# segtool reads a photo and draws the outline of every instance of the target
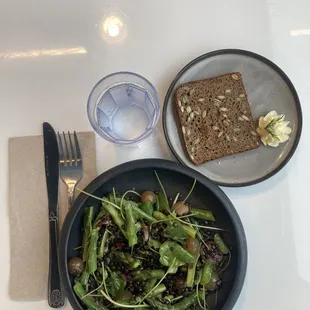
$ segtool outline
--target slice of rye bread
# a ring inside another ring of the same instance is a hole
[[[255,130],[255,125],[240,72],[234,72],[219,76],[202,80],[190,82],[182,85],[175,91],[175,104],[180,122],[180,127],[183,137],[185,147],[192,162],[197,165],[219,158],[253,149],[259,147],[259,140]]]

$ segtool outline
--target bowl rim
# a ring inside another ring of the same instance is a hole
[[[234,54],[253,58],[262,62],[273,69],[284,81],[287,85],[294,99],[296,106],[298,120],[296,132],[296,137],[292,146],[284,161],[274,169],[267,173],[263,176],[249,181],[236,183],[222,182],[211,180],[220,186],[231,187],[243,187],[253,185],[264,181],[270,178],[276,174],[286,166],[293,156],[298,146],[302,132],[303,122],[302,110],[300,100],[297,92],[292,82],[285,72],[276,64],[267,58],[259,54],[247,50],[227,48],[229,49],[225,49],[215,50],[201,55],[194,59],[184,66],[172,81],[164,99],[162,117],[162,122],[164,134],[169,147],[176,159],[182,164],[187,165],[178,154],[172,144],[168,131],[166,118],[167,114],[169,98],[173,96],[173,90],[176,84],[183,74],[194,65],[198,63],[202,60],[216,56],[219,56],[229,54]]]
[[[161,111],[160,102],[159,98],[158,93],[155,87],[148,79],[141,75],[137,73],[128,71],[117,71],[119,72],[114,72],[107,75],[100,79],[92,88],[88,96],[87,103],[87,113],[88,119],[93,129],[99,136],[112,143],[119,145],[128,145],[138,143],[144,140],[151,135],[154,131],[159,120]],[[152,130],[147,130],[137,138],[128,140],[126,139],[115,139],[117,140],[112,139],[105,133],[98,130],[95,123],[92,119],[91,111],[90,106],[91,102],[91,98],[94,92],[102,83],[108,79],[118,75],[123,75],[134,76],[142,80],[148,84],[150,88],[155,94],[147,94],[152,97],[155,109],[155,117],[153,120]]]
[[[234,206],[222,189],[205,176],[193,169],[176,162],[162,159],[141,159],[124,163],[108,170],[95,178],[90,184],[86,186],[85,191],[92,193],[109,180],[123,173],[137,169],[147,168],[172,170],[193,178],[196,178],[198,182],[209,189],[220,201],[231,219],[235,231],[237,244],[238,244],[237,251],[238,259],[236,275],[232,289],[228,297],[222,310],[231,310],[238,299],[244,283],[247,269],[248,254],[246,236],[241,220]],[[69,237],[73,223],[79,210],[84,204],[89,197],[81,193],[75,201],[73,206],[69,211],[65,219],[61,232],[58,250],[58,257],[59,271],[63,287],[67,297],[74,310],[83,310],[74,292],[71,284],[67,267],[67,250]]]

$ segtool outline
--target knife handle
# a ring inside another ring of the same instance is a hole
[[[49,218],[49,228],[50,232],[49,236],[50,238],[49,261],[49,266],[48,289],[48,303],[50,307],[55,308],[61,308],[64,304],[64,296],[62,290],[59,272],[58,263],[58,256],[57,252],[58,244],[58,217],[52,212]]]

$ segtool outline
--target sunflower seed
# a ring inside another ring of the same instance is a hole
[[[188,137],[191,133],[191,130],[189,128],[187,131],[187,132]]]
[[[217,97],[219,98],[218,99],[222,100],[225,99],[225,96],[221,95]]]
[[[183,114],[184,110],[184,107],[182,105],[181,107],[181,111]]]
[[[227,114],[223,114],[223,117],[226,118],[228,117]]]
[[[181,109],[182,104],[180,100],[178,100],[178,104]]]
[[[226,134],[226,139],[227,141],[231,141],[230,137],[227,135]]]
[[[189,95],[192,96],[194,94],[195,90],[194,87],[191,91],[190,89]]]
[[[240,98],[236,98],[236,101],[240,102],[242,100]]]
[[[225,93],[231,93],[231,89],[227,89],[226,91],[225,89]]]
[[[239,80],[239,76],[236,74],[232,74],[232,78],[235,80]]]
[[[186,96],[184,97],[183,98],[183,102],[184,104],[188,103],[188,100]]]
[[[234,132],[239,132],[240,130],[240,128],[236,127],[232,130],[234,130]]]
[[[200,141],[200,139],[198,137],[194,142],[195,145],[199,143]]]
[[[191,111],[191,107],[189,105],[186,109],[187,113],[190,113]]]
[[[245,120],[241,117],[238,117],[238,120],[243,121]]]
[[[223,121],[224,125],[229,126],[229,122],[225,120]]]
[[[221,137],[223,135],[223,131],[221,131],[218,135],[218,137]]]
[[[195,148],[193,146],[191,149],[192,154],[195,150]]]
[[[217,103],[221,104],[222,102],[222,101],[216,98],[215,97],[214,102]]]
[[[207,114],[207,111],[205,109],[202,114],[202,117],[205,118]]]
[[[182,131],[184,135],[186,133],[186,129],[185,126],[182,126]]]
[[[197,115],[200,115],[202,113],[199,111],[195,111],[193,112]]]
[[[244,111],[243,114],[247,114],[247,111]]]
[[[237,138],[233,136],[233,140],[236,142],[239,140]]]
[[[194,160],[194,156],[192,155],[190,155],[191,159]]]
[[[239,97],[242,98],[246,96],[244,94],[240,94]]]
[[[251,133],[253,136],[257,136],[257,133],[253,131],[251,131]]]
[[[204,102],[206,100],[204,98],[200,98],[199,97],[198,102]]]
[[[247,121],[251,121],[250,120],[247,116],[243,115],[242,114],[242,118]]]
[[[220,107],[220,103],[216,102],[215,101],[214,105],[219,108]]]
[[[190,115],[191,119],[193,119],[195,114],[193,113],[195,112],[191,112]]]
[[[228,111],[228,109],[224,107],[220,108],[220,110],[224,112]]]
[[[217,126],[213,126],[213,130],[217,131],[218,129],[219,131],[219,127]]]
[[[187,119],[188,122],[192,121],[191,120],[190,115]]]

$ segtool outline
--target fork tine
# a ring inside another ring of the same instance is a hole
[[[58,141],[59,149],[59,155],[60,163],[63,164],[64,164],[64,159],[63,146],[61,137],[59,132],[57,132]]]
[[[78,164],[82,164],[82,158],[79,144],[77,136],[76,131],[74,131],[74,137],[76,149],[77,162]]]
[[[63,136],[65,147],[65,153],[64,151],[65,157],[64,155],[65,159],[65,165],[72,165],[71,157],[69,151],[66,137],[64,132],[63,131]]]
[[[72,165],[75,164],[73,165],[77,165],[77,161],[76,152],[75,153],[73,145],[70,132],[68,130],[68,134],[70,146],[72,158]]]

